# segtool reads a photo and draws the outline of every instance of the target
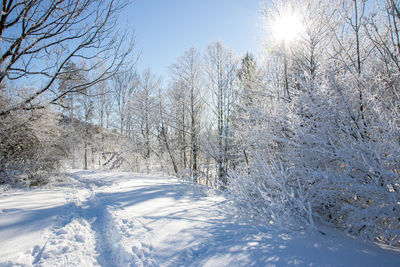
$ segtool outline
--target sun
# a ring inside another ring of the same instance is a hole
[[[300,39],[300,38],[304,31],[304,27],[302,22],[300,16],[294,13],[287,12],[276,17],[272,22],[271,27],[273,36],[276,41],[288,43]]]

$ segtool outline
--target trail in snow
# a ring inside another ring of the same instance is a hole
[[[227,201],[221,193],[206,194],[206,189],[189,184],[181,183],[176,179],[165,176],[87,171],[75,171],[70,173],[70,182],[61,185],[32,190],[16,190],[0,193],[0,266],[257,266],[400,266],[400,253],[398,249],[383,249],[373,244],[355,240],[337,231],[326,229],[327,235],[317,233],[287,232],[271,228],[262,232],[248,223],[236,219],[227,212]]]

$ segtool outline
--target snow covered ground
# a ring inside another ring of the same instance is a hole
[[[392,248],[382,248],[376,245],[353,239],[335,230],[329,230],[326,235],[315,233],[288,232],[271,228],[262,232],[252,225],[237,219],[229,213],[227,201],[221,194],[214,192],[206,194],[206,190],[165,176],[91,171],[74,171],[69,174],[70,182],[32,190],[12,190],[0,193],[0,266],[213,266],[400,266],[400,250]]]

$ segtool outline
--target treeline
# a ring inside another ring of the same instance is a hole
[[[68,140],[70,166],[84,168],[101,168],[108,159],[105,155],[117,154],[124,159],[119,168],[134,171],[164,171],[218,188],[227,186],[228,170],[243,161],[243,151],[239,151],[234,136],[234,125],[243,109],[241,105],[243,87],[249,78],[260,74],[254,57],[248,53],[242,60],[221,43],[211,43],[204,53],[200,53],[196,48],[190,48],[169,67],[170,76],[164,81],[148,69],[140,72],[135,69],[125,69],[117,73],[113,78],[77,92],[71,92],[62,99],[60,111],[65,118],[63,127],[72,127],[77,134],[70,133]],[[65,75],[61,75],[58,82],[61,91],[68,90],[68,87],[85,79],[76,64],[70,63],[65,66]],[[110,137],[114,146],[104,146]],[[119,141],[114,138],[117,134],[124,145],[119,145]]]

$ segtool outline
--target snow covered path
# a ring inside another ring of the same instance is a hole
[[[226,210],[226,200],[220,194],[206,195],[205,190],[189,184],[182,183],[171,177],[152,175],[82,171],[70,172],[71,182],[61,185],[32,190],[17,190],[7,191],[0,194],[0,266],[256,266],[400,266],[400,251],[392,249],[384,249],[372,244],[366,244],[358,240],[354,240],[336,231],[328,231],[326,235],[318,233],[290,233],[271,229],[262,232],[250,225],[233,218]]]

